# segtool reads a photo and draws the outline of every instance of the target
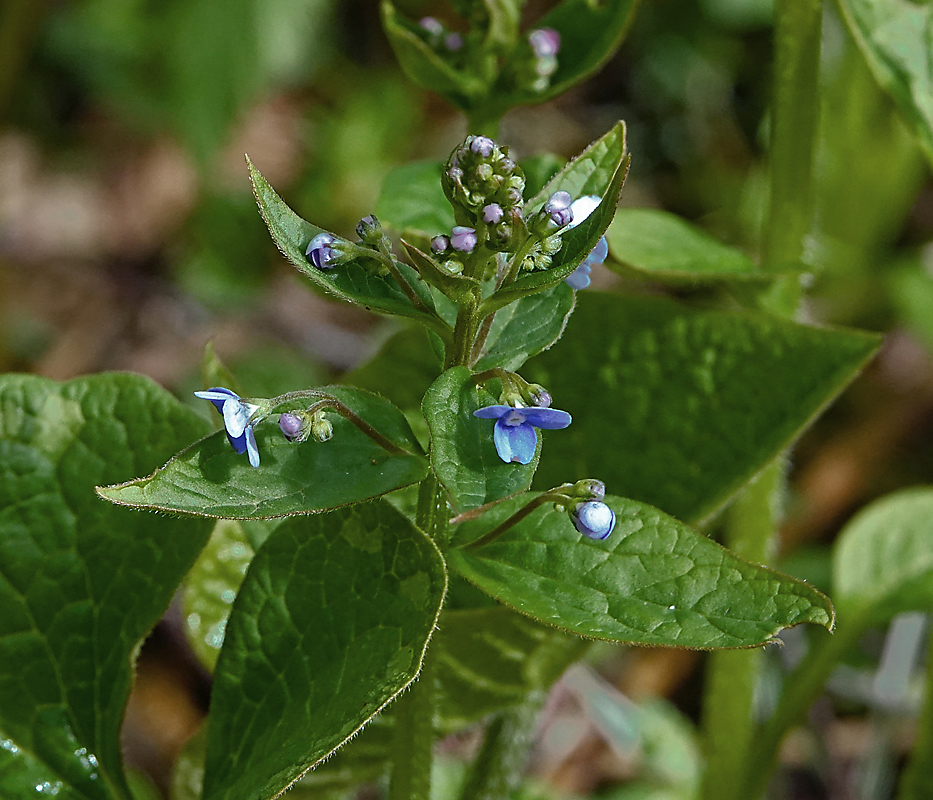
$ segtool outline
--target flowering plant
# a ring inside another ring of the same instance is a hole
[[[879,347],[875,335],[798,323],[806,205],[813,121],[793,117],[816,89],[806,52],[779,51],[804,73],[804,89],[779,83],[795,69],[777,70],[772,197],[760,264],[678,220],[645,208],[615,217],[631,161],[621,121],[574,158],[542,174],[496,137],[497,121],[508,107],[546,100],[586,78],[612,54],[636,12],[634,0],[565,1],[529,32],[519,31],[520,3],[456,3],[469,23],[462,32],[433,18],[407,20],[386,0],[382,19],[408,75],[465,111],[472,131],[441,163],[405,182],[410,196],[385,195],[349,236],[325,230],[295,214],[250,160],[247,168],[259,210],[277,247],[317,292],[405,323],[367,369],[336,385],[301,387],[274,397],[241,396],[233,375],[209,352],[202,392],[223,420],[216,427],[145,378],[127,374],[96,375],[62,384],[30,375],[0,378],[0,784],[78,800],[128,800],[134,796],[121,761],[119,732],[137,647],[187,575],[187,630],[213,680],[209,726],[186,750],[181,761],[204,800],[270,800],[294,785],[316,798],[369,781],[387,781],[389,800],[428,800],[436,738],[485,719],[485,739],[460,790],[462,798],[505,798],[518,781],[522,749],[544,693],[593,641],[712,650],[703,728],[707,762],[700,793],[708,800],[760,794],[781,739],[827,671],[869,622],[931,600],[929,560],[908,557],[930,545],[923,521],[933,506],[928,490],[891,497],[852,524],[835,560],[839,632],[787,685],[787,702],[756,732],[750,711],[761,648],[802,622],[833,630],[837,611],[824,593],[768,566],[787,449],[809,422],[849,383]],[[593,291],[592,272],[605,269],[671,286],[731,287],[729,302],[690,305],[668,296]],[[810,42],[813,22],[789,14],[779,30],[793,42]],[[401,387],[394,360],[400,341],[411,371]],[[202,577],[231,552],[220,587]],[[893,525],[904,549],[893,554],[880,532]],[[714,522],[723,527],[725,547],[708,536]]]

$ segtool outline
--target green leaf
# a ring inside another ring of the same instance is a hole
[[[266,800],[284,790],[304,772],[343,744],[416,677],[447,587],[444,563],[434,544],[408,520],[382,501],[315,516],[290,519],[281,524],[257,552],[237,597],[215,673],[204,784],[204,800]]]
[[[567,163],[566,158],[550,153],[544,153],[519,161],[525,177],[525,195],[530,198],[542,191],[544,187]]]
[[[453,274],[445,270],[429,255],[421,251],[414,245],[403,239],[402,242],[413,264],[421,276],[429,283],[437,288],[452,300],[457,301],[479,288],[480,284],[479,280],[460,274]]]
[[[456,224],[452,209],[441,187],[441,177],[444,166],[442,162],[415,162],[392,169],[384,179],[375,212],[382,223],[394,229],[407,238],[415,235],[428,239],[438,234],[449,233]]]
[[[442,615],[437,636],[432,643],[432,658],[437,658],[438,695],[438,713],[443,729],[456,730],[509,706],[523,702],[531,691],[548,689],[570,664],[578,658],[588,645],[586,641],[541,624],[503,606],[453,611],[446,610]]]
[[[132,679],[132,662],[139,643],[165,610],[176,588],[208,538],[209,528],[203,521],[171,520],[133,512],[104,503],[94,495],[94,486],[132,472],[152,470],[180,446],[205,432],[208,424],[151,381],[139,375],[113,373],[82,378],[62,384],[34,376],[0,376],[0,573],[0,727],[7,738],[0,752],[0,784],[6,788],[26,779],[59,788],[61,796],[100,800],[130,797],[121,764],[119,731]],[[33,796],[35,789],[27,793],[4,792],[4,797]]]
[[[750,647],[770,642],[781,629],[809,621],[831,629],[834,615],[829,600],[810,586],[784,575],[740,560],[724,548],[653,507],[629,499],[607,496],[605,500],[617,517],[614,533],[605,541],[590,540],[577,533],[566,511],[556,511],[548,504],[532,512],[492,542],[476,550],[458,549],[447,554],[450,566],[496,599],[538,620],[587,637],[640,644],[700,648]],[[528,503],[535,495],[526,495],[501,503],[476,520],[464,521],[456,533],[457,544],[473,542]]]
[[[612,258],[628,267],[623,273],[654,280],[695,283],[750,279],[768,280],[774,275],[761,272],[751,259],[739,250],[723,244],[707,233],[669,212],[644,208],[626,208],[618,211],[606,234]],[[607,266],[618,271],[617,265],[607,261]]]
[[[929,611],[933,606],[933,528],[929,522],[933,517],[933,488],[920,487],[893,493],[871,504],[850,521],[840,535],[833,549],[833,587],[840,614],[848,622],[858,620],[860,625],[876,624],[904,611],[915,610]]]
[[[575,305],[575,293],[566,283],[562,282],[542,292],[524,297],[497,311],[485,344],[484,352],[475,365],[477,371],[498,367],[513,371],[522,366],[528,358],[545,350],[560,338]]]
[[[455,367],[443,373],[424,395],[423,409],[431,434],[431,465],[438,479],[449,492],[451,507],[459,513],[525,490],[530,485],[541,450],[541,431],[538,432],[538,445],[534,459],[527,465],[503,462],[497,453],[493,438],[495,421],[474,417],[473,412],[482,407],[497,404],[497,400],[482,387],[477,387],[468,368]]]
[[[65,784],[59,779],[57,774],[26,752],[20,749],[12,740],[4,738],[0,731],[0,797],[9,798],[19,798],[36,797],[41,799],[45,795],[53,796],[60,800],[84,800],[87,796]]]
[[[612,221],[628,169],[630,158],[626,151],[625,125],[620,121],[605,135],[593,143],[552,178],[541,192],[527,203],[525,209],[526,218],[544,205],[550,195],[559,190],[567,191],[575,199],[585,195],[595,195],[602,198],[600,205],[584,221],[562,235],[563,246],[555,256],[549,269],[522,273],[514,283],[504,286],[484,302],[482,312],[489,313],[521,297],[559,284],[568,277],[593,249]]]
[[[416,33],[414,24],[403,18],[389,0],[383,0],[381,7],[383,27],[403,71],[418,86],[441,94],[458,108],[465,109],[469,106],[469,98],[482,93],[486,88],[484,83],[465,70],[455,68],[433,49]]]
[[[781,451],[852,379],[881,343],[876,336],[851,331],[813,328],[758,313],[695,309],[665,299],[584,292],[578,298],[578,306],[560,342],[528,363],[523,374],[551,391],[555,406],[571,413],[575,422],[559,436],[549,437],[538,472],[537,485],[544,488],[589,477],[602,479],[611,491],[654,505],[682,520],[697,521],[707,518]]]
[[[209,541],[187,576],[182,596],[185,633],[196,656],[209,670],[213,670],[223,642],[226,625],[235,597],[254,552],[239,522],[234,520],[218,520]]]
[[[255,434],[262,460],[259,468],[253,469],[244,455],[236,455],[222,430],[190,446],[148,477],[97,489],[101,496],[117,504],[211,517],[255,519],[323,511],[366,500],[421,480],[428,470],[425,458],[414,454],[421,450],[403,414],[388,401],[360,390],[331,386],[321,390],[344,403],[396,445],[410,452],[402,455],[391,454],[341,416],[331,412],[334,438],[327,442],[288,443],[279,430],[274,416],[256,427]]]
[[[433,328],[444,327],[435,313],[430,289],[410,267],[399,263],[399,270],[416,298],[415,303],[390,276],[380,276],[373,270],[377,263],[354,259],[328,270],[320,270],[311,265],[305,255],[305,250],[312,239],[323,231],[300,217],[286,205],[251,162],[247,159],[254,193],[262,215],[277,246],[284,256],[320,289],[335,297],[374,311],[414,318]]]
[[[908,0],[838,0],[846,23],[877,81],[891,96],[913,130],[929,161],[933,165],[933,72],[930,65],[933,58],[933,7]]]

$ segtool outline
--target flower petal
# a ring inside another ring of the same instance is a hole
[[[587,288],[591,284],[590,271],[591,267],[585,260],[564,280],[574,291],[579,291]]]
[[[601,197],[594,195],[586,195],[579,198],[572,203],[571,208],[573,218],[568,227],[573,228],[580,224],[588,218],[599,205],[601,201]]]
[[[245,432],[239,436],[235,437],[231,435],[227,431],[227,437],[235,452],[239,455],[247,451],[248,447],[247,436]]]
[[[561,410],[549,408],[533,408],[522,408],[522,412],[529,424],[542,429],[563,429],[570,425],[572,421],[571,415],[567,412]]]
[[[533,460],[537,447],[537,435],[533,427],[527,423],[516,426],[507,426],[500,421],[496,423],[494,433],[494,440],[497,452],[501,459],[506,462],[516,462],[524,465],[529,463]]]
[[[250,426],[246,428],[245,435],[245,444],[250,464],[253,468],[257,468],[260,464],[260,458],[253,428],[254,427]]]
[[[506,405],[493,405],[491,406],[483,407],[473,412],[474,416],[485,419],[498,419],[514,410],[513,407]]]
[[[248,409],[247,405],[242,403],[239,399],[229,399],[223,405],[222,413],[226,430],[231,437],[237,438],[241,436],[247,427],[251,413]]]

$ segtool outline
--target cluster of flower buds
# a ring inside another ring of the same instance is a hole
[[[436,50],[444,49],[449,52],[457,52],[463,48],[464,42],[462,35],[458,32],[449,30],[441,21],[433,17],[428,16],[419,20],[419,27],[429,45]]]
[[[324,417],[323,412],[319,412],[311,414],[301,410],[297,410],[281,414],[279,420],[279,427],[285,437],[291,442],[301,443],[311,438],[319,442],[325,442],[333,438],[333,425]]]
[[[558,66],[557,55],[560,49],[561,39],[560,34],[552,28],[541,28],[530,31],[527,38],[532,52],[531,72],[533,76],[530,83],[530,89],[539,92],[543,92],[550,86],[551,78],[556,71]]]
[[[524,173],[508,155],[508,148],[501,148],[489,137],[471,135],[451,154],[441,180],[446,195],[454,207],[459,229],[475,233],[481,228],[484,234],[479,237],[491,251],[509,251],[515,226],[523,223]],[[455,239],[451,236],[451,247],[458,249]],[[458,228],[453,230],[456,237]]]

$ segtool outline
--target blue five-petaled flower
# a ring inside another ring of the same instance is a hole
[[[223,416],[227,436],[236,453],[241,454],[247,451],[250,465],[256,469],[261,463],[253,429],[255,421],[250,422],[250,418],[259,407],[241,400],[239,396],[230,390],[219,386],[208,390],[193,393],[199,398],[209,400]]]
[[[479,409],[474,412],[474,416],[485,419],[497,419],[494,431],[494,441],[498,455],[505,462],[530,463],[534,457],[537,446],[537,436],[535,428],[548,429],[565,429],[572,421],[571,415],[564,411],[549,408],[529,407],[514,407],[507,405],[494,405]]]

